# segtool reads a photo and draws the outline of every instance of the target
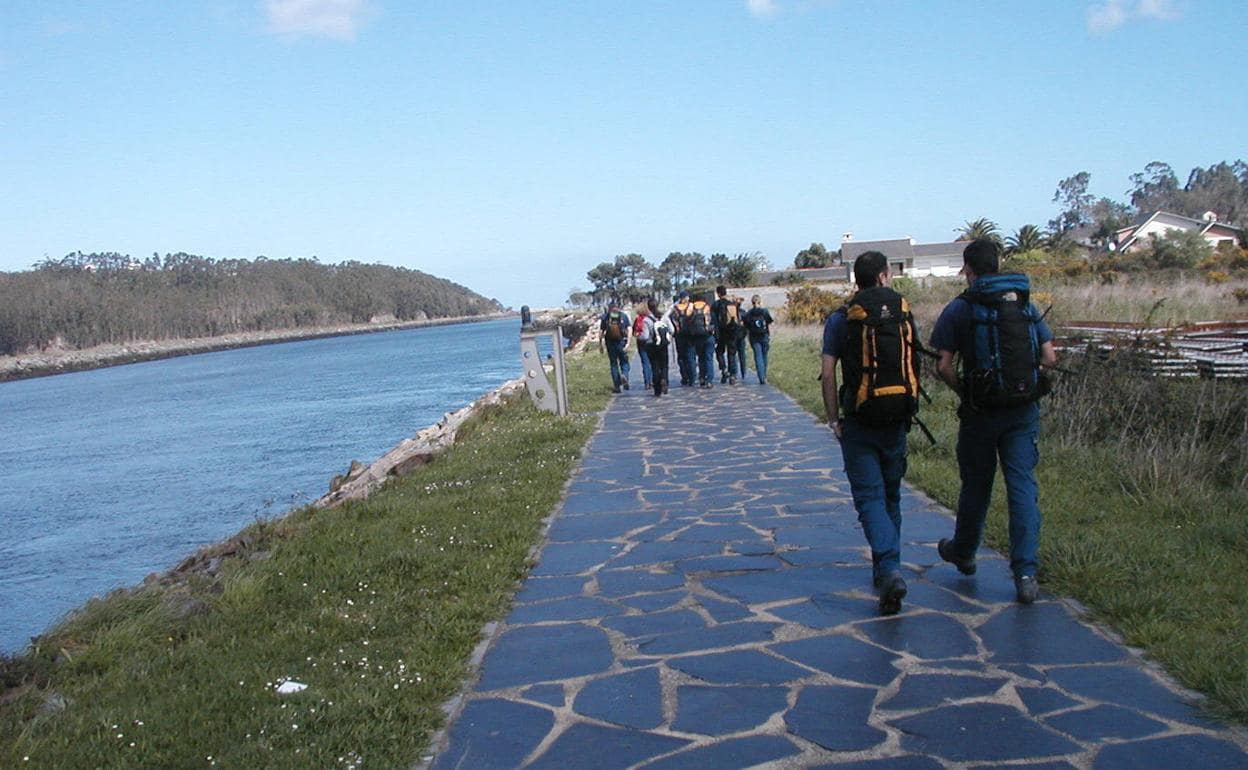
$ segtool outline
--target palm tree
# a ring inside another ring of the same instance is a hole
[[[1045,248],[1047,244],[1047,236],[1035,225],[1027,224],[1020,227],[1015,234],[1006,238],[1006,255]]]
[[[984,237],[992,238],[993,240],[1000,241],[999,229],[996,223],[986,218],[981,218],[974,221],[967,221],[962,229],[954,229],[957,236],[957,240],[973,240]]]

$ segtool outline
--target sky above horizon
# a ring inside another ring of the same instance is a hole
[[[779,267],[815,240],[834,250],[846,231],[859,240],[912,236],[921,242],[946,241],[967,220],[989,217],[1008,232],[1030,222],[1042,226],[1058,212],[1051,200],[1059,179],[1088,170],[1093,194],[1124,200],[1130,176],[1155,159],[1169,163],[1183,182],[1191,168],[1248,157],[1248,109],[1238,45],[1248,24],[1248,4],[1238,0],[1078,0],[975,2],[916,0],[626,0],[440,3],[390,0],[0,1],[0,270],[13,271],[76,251],[115,251],[138,257],[182,251],[216,258],[317,257],[323,262],[354,260],[410,267],[455,281],[513,307],[559,305],[599,262],[634,251],[657,264],[671,251],[761,253]]]

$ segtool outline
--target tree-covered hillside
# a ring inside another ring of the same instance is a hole
[[[61,260],[46,260],[28,272],[0,273],[0,354],[12,354],[54,343],[77,348],[109,343],[211,336],[242,332],[302,328],[345,323],[362,323],[391,316],[400,321],[486,314],[503,310],[500,304],[449,281],[416,270],[355,262],[323,265],[314,259],[215,259],[180,253],[152,257],[140,263],[125,255],[74,253]]]

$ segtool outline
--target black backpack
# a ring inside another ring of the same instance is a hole
[[[964,396],[973,408],[1014,406],[1031,403],[1048,392],[1048,383],[1039,370],[1040,353],[1038,337],[1039,313],[1030,302],[1029,280],[1025,274],[1008,273],[982,276],[960,296],[971,305],[973,313],[974,361],[963,360],[963,384]]]
[[[755,335],[761,335],[768,332],[768,325],[765,311],[759,308],[753,308],[746,313],[745,322],[748,330]]]
[[[918,345],[914,323],[907,300],[891,288],[880,286],[859,291],[839,313],[845,313],[849,333],[841,361],[844,381],[839,394],[842,411],[867,425],[884,426],[910,422],[917,412],[920,392]]]
[[[711,331],[710,307],[706,302],[698,300],[690,304],[685,319],[686,323],[682,323],[682,331],[693,337],[701,337],[709,335]]]

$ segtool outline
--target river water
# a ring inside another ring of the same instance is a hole
[[[408,436],[520,374],[517,319],[506,319],[261,346],[0,384],[0,652],[15,653],[56,620],[92,596],[137,583],[151,572],[167,569],[200,546],[226,538],[256,519],[272,517],[324,494],[331,476],[345,471],[351,460],[371,461]]]

